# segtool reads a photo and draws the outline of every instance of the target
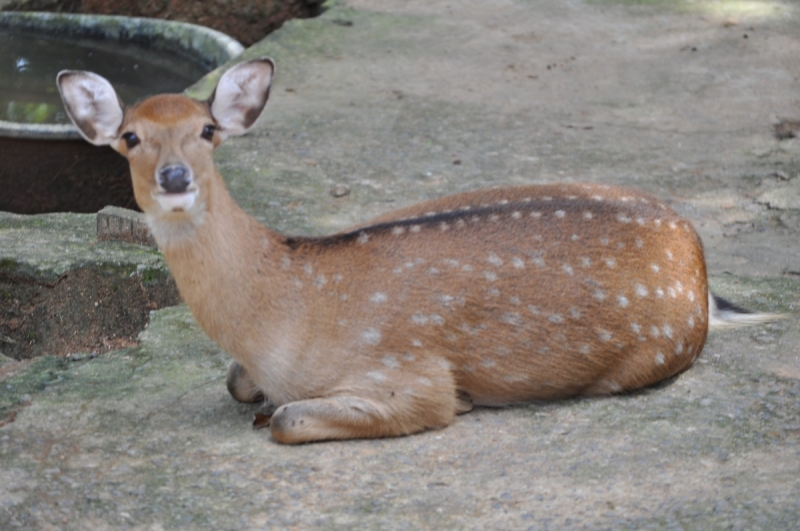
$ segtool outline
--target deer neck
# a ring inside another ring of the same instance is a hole
[[[230,196],[220,178],[214,180],[206,207],[200,215],[177,220],[148,217],[150,227],[174,277],[182,297],[205,332],[223,348],[239,360],[239,353],[249,350],[240,341],[254,327],[263,328],[254,321],[257,314],[260,323],[276,322],[281,299],[280,262],[286,250],[279,235],[264,227],[240,208]]]

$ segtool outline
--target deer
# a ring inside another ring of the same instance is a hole
[[[129,160],[135,198],[185,301],[202,330],[233,358],[226,380],[231,397],[243,403],[268,402],[276,407],[268,425],[274,441],[289,444],[341,439],[393,437],[442,428],[475,406],[498,406],[579,396],[604,396],[642,389],[686,371],[700,355],[709,329],[762,323],[782,316],[748,311],[709,292],[703,245],[693,226],[662,201],[636,189],[589,183],[562,183],[493,188],[460,193],[401,208],[341,232],[321,237],[287,236],[261,225],[234,202],[211,156],[227,137],[249,132],[266,106],[276,66],[269,57],[240,62],[223,73],[207,102],[176,94],[156,95],[125,108],[108,80],[90,71],[61,71],[56,81],[68,114],[87,142],[110,146]]]

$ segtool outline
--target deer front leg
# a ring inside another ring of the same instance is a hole
[[[264,400],[265,396],[252,378],[238,362],[233,361],[229,367],[226,382],[227,388],[232,397],[238,401],[244,403],[256,403]]]
[[[456,414],[466,409],[463,398],[458,398],[453,376],[446,361],[428,360],[419,360],[419,372],[409,373],[394,371],[390,375],[372,371],[352,377],[351,381],[331,391],[328,396],[291,402],[278,408],[271,418],[271,434],[276,441],[288,444],[337,439],[371,438],[399,436],[448,425]]]

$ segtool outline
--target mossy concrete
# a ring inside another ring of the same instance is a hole
[[[795,3],[775,1],[772,12],[700,12],[664,2],[494,1],[463,2],[346,0],[333,4],[319,19],[294,21],[246,52],[247,56],[272,55],[279,66],[267,113],[252,133],[221,146],[216,159],[236,199],[253,215],[276,229],[298,234],[324,234],[420,199],[481,186],[581,180],[636,186],[660,196],[692,221],[704,239],[713,289],[730,300],[756,310],[788,313],[789,318],[769,325],[711,334],[701,357],[693,368],[667,383],[632,395],[478,410],[458,418],[450,427],[405,438],[282,447],[249,425],[258,407],[235,404],[223,386],[228,357],[204,337],[184,306],[155,311],[137,347],[71,361],[52,357],[0,364],[0,404],[7,419],[0,431],[0,529],[791,529],[800,517],[800,283],[800,211],[796,205],[800,141],[774,139],[771,125],[781,118],[798,118],[800,13]],[[336,185],[347,185],[350,194],[330,193]],[[34,218],[47,226],[58,218]]]

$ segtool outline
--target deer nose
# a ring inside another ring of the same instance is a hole
[[[186,192],[188,187],[192,180],[190,172],[184,165],[178,164],[165,166],[158,171],[158,178],[159,184],[167,193],[178,194]]]

